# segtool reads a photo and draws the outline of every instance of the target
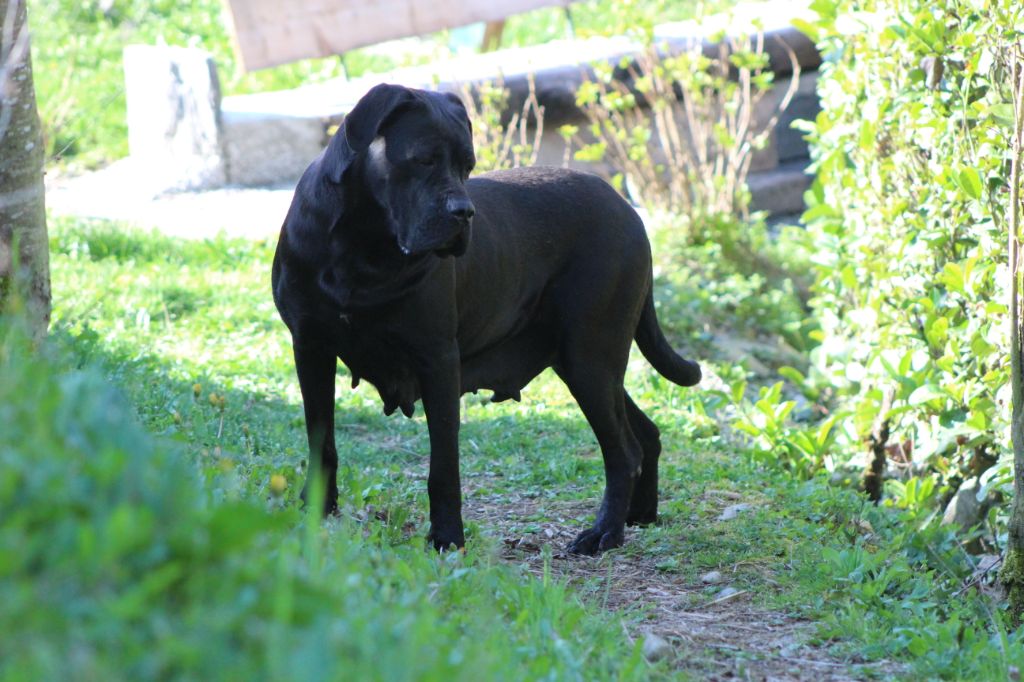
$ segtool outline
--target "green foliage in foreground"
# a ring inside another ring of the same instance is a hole
[[[342,517],[322,524],[303,518],[292,503],[303,476],[304,434],[286,334],[271,306],[267,284],[271,244],[219,239],[193,243],[127,231],[117,226],[55,221],[51,244],[56,301],[53,343],[35,357],[5,324],[0,340],[0,626],[0,679],[298,678],[311,679],[649,679],[674,671],[702,678],[740,654],[734,649],[678,645],[678,654],[652,668],[623,633],[657,627],[657,616],[638,604],[623,613],[603,612],[611,585],[566,565],[569,582],[532,576],[516,563],[497,559],[500,539],[538,533],[550,523],[584,524],[600,491],[602,470],[589,429],[561,384],[543,375],[517,404],[488,405],[473,396],[464,400],[463,474],[473,504],[504,505],[513,521],[469,523],[469,553],[442,557],[425,550],[425,431],[422,420],[384,418],[371,390],[339,390],[338,427],[343,445]],[[661,526],[631,530],[628,547],[599,560],[610,564],[641,557],[678,587],[680,608],[702,610],[718,588],[701,585],[701,572],[720,569],[770,617],[781,610],[820,620],[818,637],[855,676],[1004,679],[1010,666],[1024,666],[1022,635],[1003,632],[998,606],[964,585],[976,567],[947,530],[934,526],[912,486],[893,508],[874,508],[858,495],[814,480],[801,483],[779,468],[747,456],[708,414],[731,419],[730,407],[711,391],[686,391],[665,384],[640,361],[631,365],[627,385],[664,431]],[[701,316],[727,293],[723,282],[699,299],[700,283],[666,276],[659,295],[663,309]],[[721,521],[722,492],[755,505],[738,519]],[[521,513],[524,498],[535,511]]]
[[[637,650],[624,646],[617,626],[588,615],[561,583],[536,579],[511,566],[494,564],[487,554],[436,556],[417,541],[395,544],[395,532],[385,524],[361,527],[346,519],[324,523],[238,492],[245,486],[231,484],[232,473],[208,490],[182,446],[146,434],[122,397],[95,370],[74,368],[74,359],[49,346],[35,356],[6,319],[0,322],[0,617],[0,680],[243,679],[477,680],[482,679],[639,679],[647,675]]]

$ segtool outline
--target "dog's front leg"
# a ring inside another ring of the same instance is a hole
[[[465,544],[461,508],[458,438],[460,423],[460,359],[457,346],[423,361],[418,370],[422,399],[428,425],[430,445],[430,458],[428,482],[431,528],[428,537],[436,549],[443,550],[455,546],[461,548]]]
[[[306,478],[301,495],[302,502],[306,503],[312,500],[314,487],[318,481],[323,494],[323,510],[325,515],[337,512],[338,492],[336,478],[338,462],[334,433],[335,381],[337,366],[337,355],[317,341],[293,338],[293,350],[303,401],[309,448],[309,461]]]

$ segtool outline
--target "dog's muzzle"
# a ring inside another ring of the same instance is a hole
[[[458,257],[464,255],[468,247],[472,229],[470,224],[466,224],[453,238],[440,248],[435,250],[436,254],[441,257],[446,257],[451,256]]]
[[[461,256],[467,251],[472,229],[472,219],[475,213],[475,208],[468,197],[449,198],[446,202],[445,207],[447,214],[441,223],[414,233],[408,241],[399,240],[399,247],[405,255],[414,255],[432,252],[440,257]]]
[[[455,197],[449,197],[446,203],[446,207],[450,215],[458,221],[468,224],[472,219],[475,214],[475,207],[468,197],[464,196],[459,196]]]
[[[467,196],[454,196],[447,199],[446,206],[447,211],[459,227],[454,235],[439,248],[434,251],[440,257],[453,256],[457,257],[463,255],[467,250],[471,232],[471,222],[475,212],[475,207]]]

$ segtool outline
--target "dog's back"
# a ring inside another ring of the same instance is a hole
[[[643,223],[632,207],[605,182],[594,175],[559,168],[529,167],[483,174],[467,181],[467,189],[476,207],[472,239],[466,257],[455,260],[461,324],[477,329],[487,326],[496,329],[522,322],[522,312],[551,297],[571,297],[574,301],[601,295],[602,289],[623,287],[644,292],[652,256]],[[506,316],[508,321],[494,320],[494,315]]]

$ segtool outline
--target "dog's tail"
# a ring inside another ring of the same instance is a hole
[[[652,282],[648,289],[639,321],[634,337],[641,352],[659,374],[680,386],[694,386],[701,380],[702,374],[698,364],[682,357],[669,345],[660,327],[654,306]]]

